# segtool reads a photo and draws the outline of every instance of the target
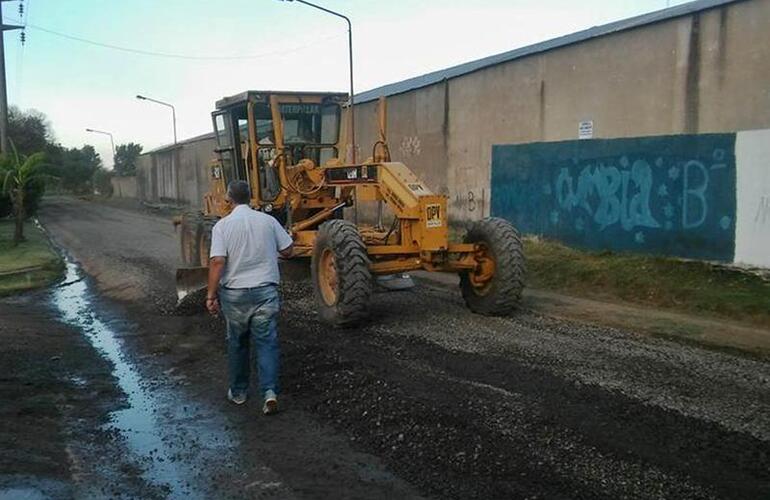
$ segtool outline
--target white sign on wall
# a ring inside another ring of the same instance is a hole
[[[587,120],[585,121],[580,121],[578,129],[578,139],[592,139],[594,132],[594,122],[591,120]]]

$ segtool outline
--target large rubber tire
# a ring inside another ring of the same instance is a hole
[[[216,219],[204,218],[201,224],[201,228],[199,234],[198,244],[199,252],[199,265],[203,267],[208,267],[211,243],[211,238],[213,227],[217,221]]]
[[[186,212],[182,215],[180,227],[180,254],[183,265],[191,267],[199,266],[200,260],[199,245],[199,241],[203,216],[201,212]]]
[[[460,284],[463,297],[468,307],[475,313],[493,316],[507,315],[513,312],[520,303],[525,281],[526,267],[522,243],[518,231],[506,220],[498,218],[487,218],[476,222],[469,228],[464,243],[481,243],[486,247],[488,254],[494,261],[494,274],[482,289],[473,285],[470,271],[460,273]]]
[[[355,224],[344,220],[330,220],[321,225],[317,233],[311,263],[311,274],[316,302],[320,318],[325,322],[336,327],[352,327],[358,325],[368,317],[370,299],[372,294],[373,282],[370,270],[370,262],[365,245]],[[328,277],[328,269],[320,269],[325,264],[332,267],[336,280],[336,286],[323,285],[321,281]],[[334,297],[325,296],[322,288],[333,289]]]

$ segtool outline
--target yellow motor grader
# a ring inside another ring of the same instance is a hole
[[[347,93],[249,91],[218,101],[212,115],[217,144],[216,159],[210,166],[210,191],[205,195],[202,212],[186,213],[179,218],[182,260],[188,268],[178,269],[177,278],[180,296],[204,284],[213,224],[232,209],[225,200],[226,184],[235,179],[248,181],[251,189],[251,207],[276,217],[294,239],[293,259],[310,258],[311,275],[320,318],[334,326],[353,326],[367,317],[375,277],[419,270],[459,273],[462,295],[472,312],[489,315],[508,315],[519,302],[524,284],[524,258],[519,233],[505,220],[491,217],[471,224],[462,243],[450,243],[446,196],[435,194],[403,163],[391,161],[386,138],[386,102],[379,100],[379,138],[365,162],[344,161],[352,155],[341,132],[349,132],[350,127],[341,127]],[[358,208],[365,205],[377,208],[377,224],[358,224]],[[382,224],[383,209],[393,218],[391,224]],[[353,221],[343,220],[343,208],[352,213]]]

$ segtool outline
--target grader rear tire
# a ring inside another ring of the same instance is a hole
[[[200,261],[199,242],[203,217],[200,212],[187,212],[182,215],[180,227],[180,249],[181,259],[184,265],[192,267],[198,266]]]
[[[478,244],[481,248],[476,257],[480,265],[476,271],[467,271],[460,274],[460,284],[464,300],[471,311],[480,314],[494,316],[510,314],[519,305],[524,286],[525,270],[525,261],[522,244],[518,231],[506,220],[498,218],[488,218],[474,223],[468,230],[464,242]]]
[[[336,327],[354,327],[368,317],[370,300],[372,292],[372,279],[369,267],[370,262],[365,245],[354,223],[342,220],[330,220],[321,225],[317,234],[311,262],[311,273],[315,297],[320,317],[325,322]]]

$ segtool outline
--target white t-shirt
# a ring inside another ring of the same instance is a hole
[[[280,277],[278,266],[278,253],[292,245],[292,239],[274,217],[252,209],[247,205],[237,205],[230,214],[216,223],[212,231],[210,257],[226,257],[227,261],[219,284],[228,288],[249,288],[279,283]]]

